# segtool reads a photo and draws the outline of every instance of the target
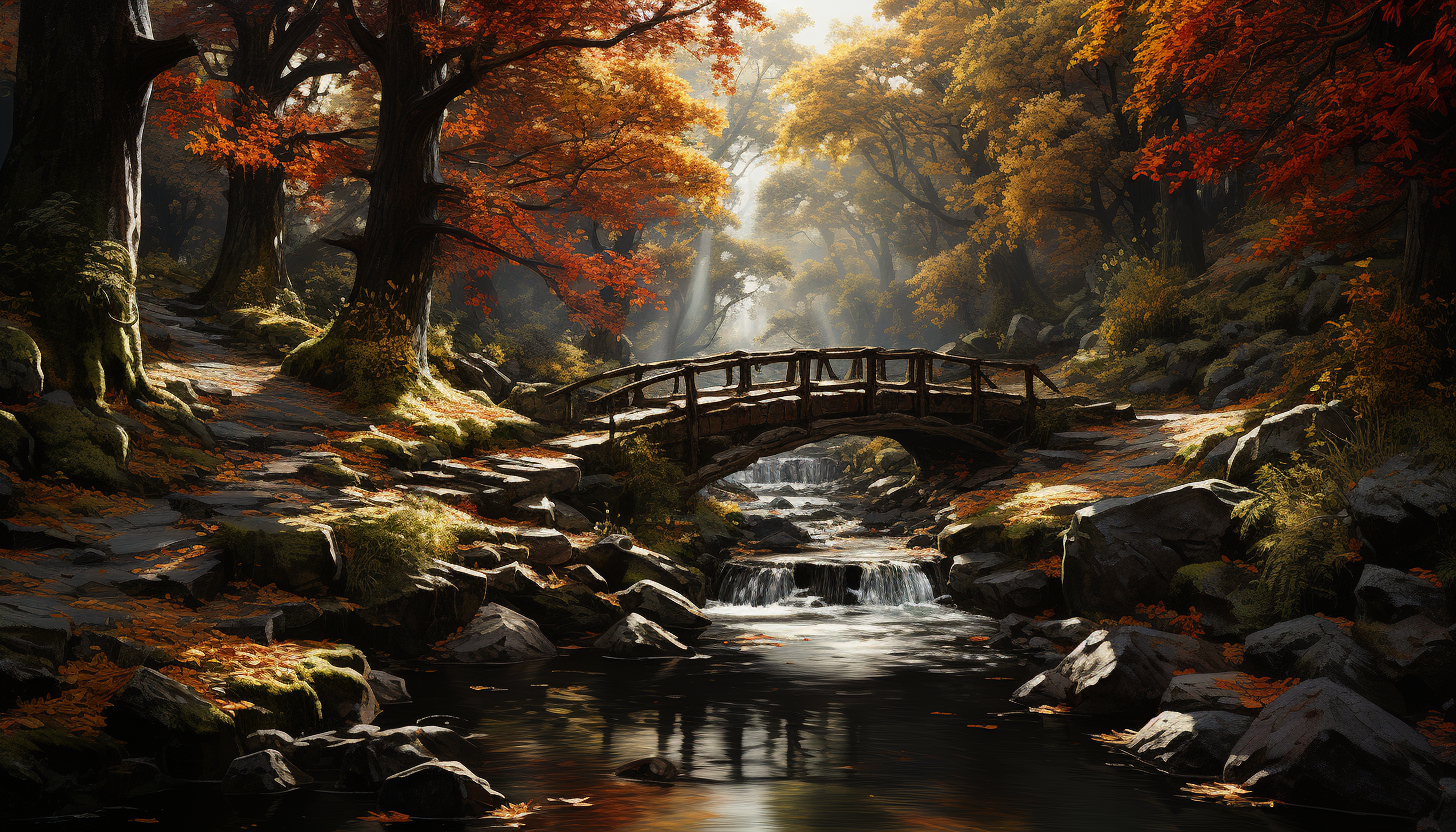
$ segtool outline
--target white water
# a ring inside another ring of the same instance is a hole
[[[809,560],[802,557],[780,559],[740,558],[725,565],[717,596],[718,602],[733,606],[764,607],[783,605],[798,606],[819,602],[823,605],[896,606],[934,603],[935,595],[930,578],[918,563],[903,559],[875,561],[856,559],[836,559],[831,555]]]
[[[746,485],[770,485],[784,483],[807,484],[822,484],[831,482],[840,476],[840,466],[836,460],[825,457],[775,456],[758,460],[747,468],[728,477],[729,481]]]

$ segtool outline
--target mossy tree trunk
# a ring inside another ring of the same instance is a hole
[[[420,21],[442,21],[445,0],[391,0],[386,9],[384,31],[377,36],[364,29],[349,1],[342,6],[358,43],[376,68],[380,86],[378,134],[369,179],[371,188],[363,235],[337,241],[356,254],[355,280],[349,298],[325,335],[298,348],[284,361],[283,372],[327,389],[342,390],[360,402],[390,401],[428,377],[427,334],[439,235],[448,231],[438,217],[437,202],[445,187],[440,169],[439,146],[445,110],[452,99],[467,90],[444,90],[447,64],[433,55],[417,29]]]
[[[153,78],[198,51],[189,36],[163,41],[153,40],[147,0],[22,0],[18,40],[14,142],[0,170],[0,232],[7,246],[5,275],[0,275],[0,289],[26,301],[41,348],[49,385],[68,390],[78,401],[98,406],[111,389],[150,399],[152,392],[142,366],[142,346],[135,295],[136,258],[140,237],[140,154],[142,133]]]

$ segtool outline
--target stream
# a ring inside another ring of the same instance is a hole
[[[1088,737],[1108,728],[1089,718],[1030,714],[1007,699],[1031,671],[1016,658],[988,651],[969,639],[996,633],[995,621],[934,603],[933,584],[898,539],[838,536],[853,523],[840,519],[804,523],[824,540],[816,551],[748,559],[728,566],[696,659],[631,661],[607,659],[586,650],[568,650],[555,660],[506,666],[422,666],[406,674],[415,702],[386,709],[380,721],[387,728],[446,713],[485,736],[485,761],[475,769],[513,802],[535,801],[540,810],[519,819],[427,823],[426,828],[678,832],[834,832],[911,829],[1064,832],[1369,830],[1410,828],[1374,819],[1286,808],[1270,810],[1195,801],[1179,790],[1185,781],[1157,774]],[[383,828],[361,817],[375,808],[372,794],[338,793],[324,783],[275,798],[220,796],[215,785],[197,784],[147,799],[135,808],[34,825],[67,829],[284,830],[310,832]],[[688,777],[668,786],[617,779],[611,771],[626,760],[658,754],[677,762]],[[826,497],[798,494],[784,513],[794,517],[833,505]],[[577,807],[547,798],[590,798]],[[150,828],[120,821],[156,820]]]

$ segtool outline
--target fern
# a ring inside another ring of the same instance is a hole
[[[1350,560],[1343,489],[1330,472],[1306,463],[1297,463],[1285,471],[1272,465],[1263,467],[1256,475],[1256,487],[1262,494],[1235,509],[1244,536],[1257,538],[1252,547],[1252,554],[1261,565],[1259,584],[1279,618],[1291,618],[1328,607],[1336,599],[1335,582]]]

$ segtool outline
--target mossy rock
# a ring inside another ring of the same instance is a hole
[[[123,748],[109,737],[82,737],[56,727],[13,731],[0,736],[0,818],[25,818],[51,814],[65,807],[78,783],[92,780],[104,769],[120,762],[124,755]]]
[[[334,666],[353,670],[366,677],[371,669],[367,658],[363,652],[357,648],[347,645],[334,646],[310,651],[308,658],[318,659]]]
[[[569,584],[561,587],[551,588],[517,600],[522,613],[537,623],[543,632],[552,637],[600,633],[612,625],[621,615],[620,607],[613,602],[603,599],[581,584]]]
[[[449,457],[448,453],[433,441],[413,441],[400,439],[377,431],[370,431],[345,438],[337,443],[345,450],[366,450],[376,452],[383,456],[391,466],[405,470],[417,470],[430,461]]]
[[[24,404],[32,395],[39,395],[44,386],[41,351],[33,339],[24,331],[8,326],[0,326],[0,404]]]
[[[229,570],[234,579],[241,578],[263,585],[273,583],[286,590],[306,595],[321,595],[343,577],[343,564],[335,546],[332,531],[329,527],[297,518],[265,517],[239,517],[219,519],[218,539],[228,554]]]
[[[124,467],[129,451],[129,437],[120,426],[102,417],[70,405],[48,401],[22,412],[21,422],[35,441],[35,468],[42,473],[58,473],[78,484],[113,491],[125,489],[132,483]]]
[[[407,336],[364,339],[348,336],[342,331],[335,331],[341,324],[337,319],[328,331],[299,345],[286,356],[281,367],[283,373],[327,389],[340,392],[359,404],[395,404],[409,394],[424,392],[424,380],[413,341]]]
[[[950,556],[971,552],[992,551],[1000,551],[1004,541],[1005,525],[1010,516],[1010,512],[987,511],[968,517],[945,528],[937,537],[937,545],[942,554]]]
[[[331,729],[357,724],[372,724],[379,711],[379,704],[363,673],[348,667],[341,667],[322,657],[315,655],[302,659],[297,666],[297,673],[316,693],[320,702],[324,728]]]
[[[9,464],[14,471],[21,472],[29,470],[34,463],[34,440],[21,424],[18,418],[8,411],[0,410],[0,461]]]
[[[136,670],[127,684],[113,699],[105,714],[107,733],[126,743],[133,754],[157,756],[162,770],[170,774],[195,779],[219,778],[230,763],[241,751],[237,727],[230,716],[191,688],[148,668],[143,667]]]
[[[321,730],[323,722],[322,705],[318,694],[293,671],[280,670],[270,674],[246,675],[241,674],[230,677],[224,684],[225,694],[229,700],[252,703],[253,707],[234,711],[233,718],[243,736],[262,729],[278,729],[295,736],[306,736]]]
[[[326,485],[342,487],[357,486],[364,482],[366,477],[360,473],[346,466],[341,458],[334,456],[308,464],[303,471],[310,478]]]

